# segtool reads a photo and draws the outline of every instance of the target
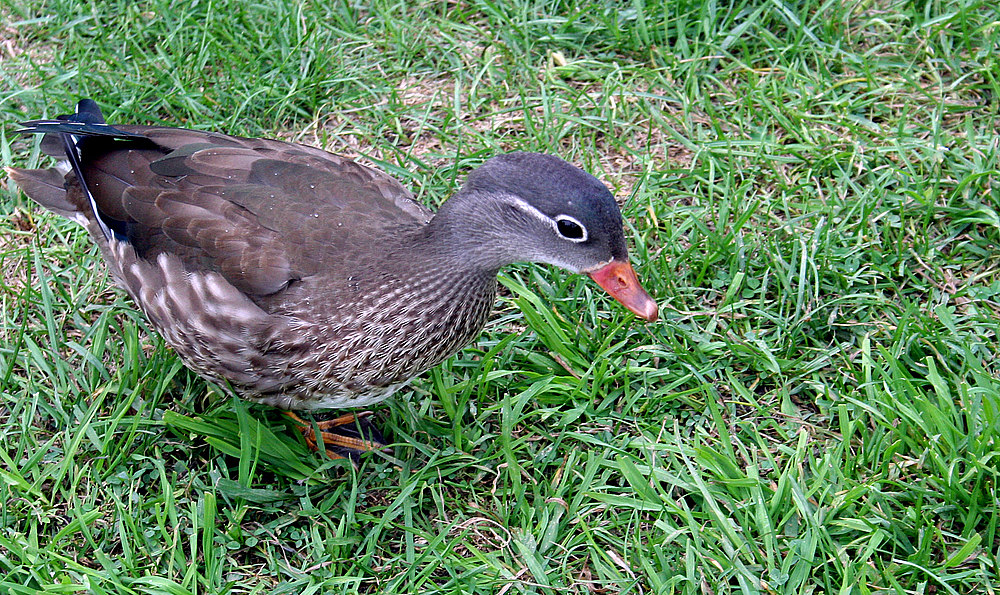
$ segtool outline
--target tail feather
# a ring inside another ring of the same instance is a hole
[[[65,188],[65,179],[63,173],[55,169],[34,169],[6,168],[5,170],[9,177],[32,199],[51,211],[55,213],[85,225],[87,219],[80,211],[78,207],[70,202]]]
[[[18,132],[24,134],[43,134],[43,149],[46,153],[58,156],[63,153],[69,162],[96,221],[106,239],[111,239],[113,233],[102,216],[84,176],[81,161],[81,152],[85,147],[88,137],[108,137],[126,140],[145,139],[143,135],[126,132],[107,125],[97,104],[88,98],[79,102],[75,113],[61,116],[53,120],[36,120],[22,123],[22,127]],[[79,210],[67,200],[63,184],[59,184],[59,190],[54,189],[56,173],[47,173],[55,170],[11,170],[7,172],[28,195],[51,210],[78,220]]]
[[[53,134],[60,133],[83,137],[88,136],[110,137],[124,139],[145,139],[144,135],[127,132],[102,123],[95,123],[55,120],[34,120],[21,123],[22,128],[16,131],[22,134]]]

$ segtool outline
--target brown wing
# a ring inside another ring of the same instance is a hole
[[[249,139],[182,129],[130,126],[120,126],[124,130],[145,135],[153,143],[95,139],[82,149],[84,176],[103,214],[113,220],[111,227],[128,238],[141,258],[151,260],[163,252],[178,256],[189,270],[215,271],[249,297],[272,295],[293,281],[321,273],[349,277],[361,254],[378,253],[378,242],[404,227],[418,226],[430,220],[431,212],[414,201],[409,193],[388,175],[318,149],[269,140]]]

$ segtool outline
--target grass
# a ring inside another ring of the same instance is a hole
[[[480,340],[377,409],[378,420],[395,441],[390,455],[368,457],[357,471],[308,452],[276,412],[235,399],[186,370],[109,278],[84,231],[35,207],[10,184],[2,193],[0,317],[0,592],[19,593],[838,593],[994,593],[998,591],[997,437],[1000,421],[997,330],[1000,319],[1000,63],[1000,10],[985,0],[740,2],[399,2],[92,2],[0,0],[0,159],[20,167],[42,162],[34,141],[14,136],[14,122],[67,112],[79,97],[95,97],[113,123],[160,123],[307,142],[376,163],[436,207],[485,156],[517,148],[557,153],[599,175],[621,198],[638,275],[661,304],[662,321],[641,325],[582,278],[526,264],[508,269],[495,316]]]

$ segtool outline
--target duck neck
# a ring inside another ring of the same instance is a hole
[[[501,218],[499,213],[494,213],[489,201],[471,200],[461,191],[444,203],[428,224],[422,227],[413,239],[413,248],[432,260],[440,260],[467,273],[473,272],[495,276],[502,267],[523,259],[516,256],[513,249],[511,234],[497,225]]]
[[[395,308],[405,317],[412,315],[430,322],[430,336],[442,329],[455,329],[437,338],[427,338],[428,342],[440,342],[442,358],[456,351],[476,337],[487,321],[495,300],[499,265],[488,258],[477,257],[481,252],[465,249],[460,236],[456,238],[446,230],[438,231],[432,223],[404,235],[394,251],[386,253],[379,291],[405,297]]]
[[[456,275],[467,275],[495,277],[501,267],[508,264],[504,258],[500,257],[479,239],[474,230],[463,225],[454,225],[450,222],[435,216],[428,224],[408,235],[400,244],[400,262],[406,262],[408,267],[439,269],[441,273],[447,276]]]
[[[480,299],[475,296],[489,296],[490,305],[495,291],[497,274],[502,264],[491,258],[456,232],[451,227],[432,220],[429,224],[403,232],[397,237],[391,250],[386,250],[374,269],[379,271],[372,287],[385,287],[379,290],[399,291],[412,296],[414,300],[436,302],[435,307],[427,303],[428,308],[440,307],[447,308],[447,304]]]

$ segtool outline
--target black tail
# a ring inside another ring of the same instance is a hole
[[[103,115],[98,106],[93,100],[83,99],[77,104],[76,113],[59,116],[53,120],[35,120],[21,123],[22,128],[16,132],[24,134],[68,134],[79,137],[93,136],[118,138],[123,139],[144,139],[144,136],[120,130],[106,124]]]
[[[43,148],[48,153],[58,154],[58,150],[54,151],[53,141],[61,145],[83,192],[106,239],[110,240],[113,235],[112,231],[104,221],[85,179],[81,164],[81,148],[87,137],[108,137],[122,139],[146,139],[142,135],[126,132],[107,125],[98,105],[90,99],[83,99],[78,104],[75,113],[61,116],[54,120],[37,120],[22,123],[19,133],[52,135],[43,138]]]

